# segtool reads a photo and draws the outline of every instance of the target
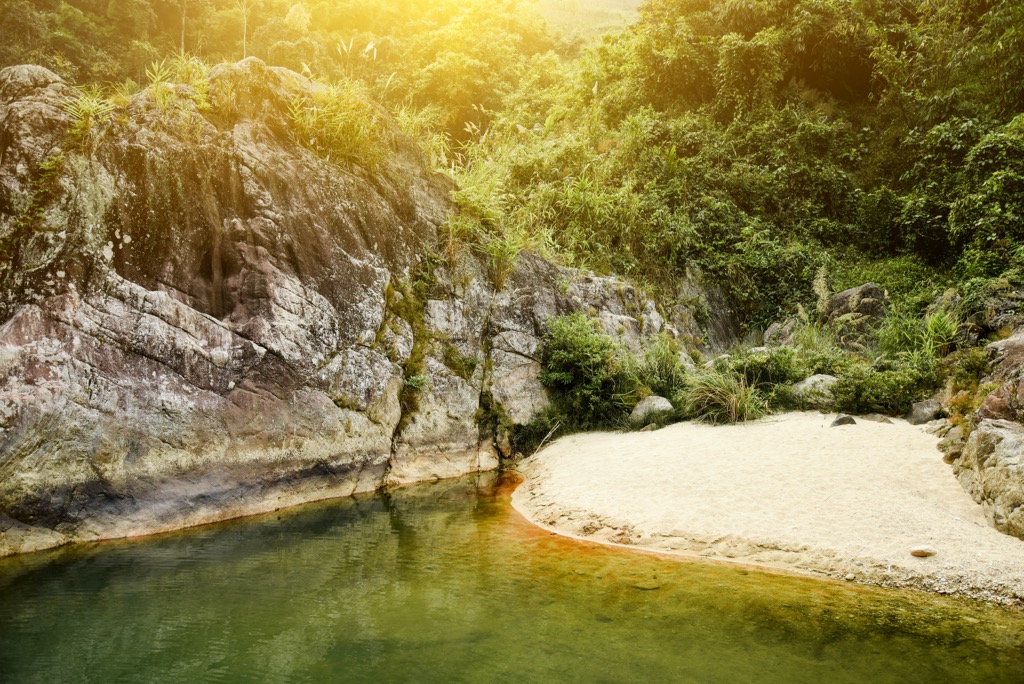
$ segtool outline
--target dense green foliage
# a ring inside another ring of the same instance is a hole
[[[737,309],[749,324],[766,324],[787,307],[813,302],[812,280],[823,264],[839,275],[858,262],[868,270],[877,259],[899,260],[879,281],[894,290],[915,273],[906,297],[928,297],[949,280],[995,276],[1019,266],[1022,224],[1021,113],[1024,93],[1016,77],[1024,63],[1024,47],[1015,28],[1024,18],[1019,3],[926,2],[917,7],[891,2],[654,0],[643,5],[641,22],[568,59],[553,53],[537,55],[481,142],[466,150],[466,165],[458,171],[461,205],[477,229],[463,230],[486,246],[501,242],[542,250],[579,265],[622,274],[671,292],[671,282],[696,265],[728,286]]]
[[[10,0],[0,18],[0,66],[22,63],[39,63],[74,81],[105,84],[131,79],[141,82],[151,64],[175,53],[188,53],[210,62],[233,61],[250,55],[330,82],[355,79],[363,82],[381,100],[393,106],[431,107],[437,124],[456,139],[486,126],[490,112],[500,107],[502,95],[515,86],[531,55],[554,48],[555,42],[538,14],[511,0],[488,2],[474,0],[152,0]]]
[[[12,0],[1,19],[0,64],[37,61],[81,82],[106,84],[130,78],[141,82],[153,61],[179,51],[214,61],[253,55],[336,84],[342,94],[356,89],[384,103],[459,182],[462,213],[451,225],[452,243],[469,244],[489,256],[498,282],[519,250],[529,247],[570,263],[624,275],[671,295],[673,281],[695,266],[724,283],[745,323],[762,326],[796,303],[811,306],[813,277],[824,263],[840,279],[848,265],[895,259],[919,274],[907,296],[922,298],[949,281],[998,276],[1021,265],[1024,232],[1024,31],[1024,6],[1013,0],[946,0],[903,3],[892,0],[647,0],[635,25],[586,47],[557,37],[530,2],[464,0]],[[349,142],[371,136],[372,118],[296,104],[299,129],[339,127],[341,136],[303,136],[343,157],[360,156]],[[578,3],[544,2],[548,16],[579,14]],[[908,268],[896,268],[875,279],[895,290]],[[601,8],[629,12],[634,2],[609,2]]]
[[[598,331],[594,323],[583,314],[579,313],[552,319],[543,346],[541,382],[553,392],[556,409],[575,420],[576,426],[584,429],[604,424],[612,420],[617,412],[615,397],[621,374],[616,362],[616,345],[609,336]]]

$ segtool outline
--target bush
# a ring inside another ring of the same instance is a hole
[[[544,338],[541,356],[543,370],[540,375],[541,383],[552,391],[555,407],[575,427],[584,429],[610,424],[624,412],[625,405],[616,397],[623,384],[623,374],[615,358],[617,346],[612,338],[598,331],[596,324],[583,313],[578,312],[565,316],[551,318],[548,322],[548,332]]]
[[[717,424],[738,422],[756,419],[764,416],[768,410],[767,402],[758,390],[748,385],[743,377],[731,372],[714,369],[706,369],[690,375],[687,379],[684,389],[675,398],[676,403],[682,406],[685,415]]]
[[[801,363],[793,349],[782,347],[743,356],[730,361],[731,368],[743,378],[747,385],[763,390],[773,386],[790,384],[801,381],[809,375],[806,367]]]
[[[668,398],[673,396],[685,386],[687,368],[681,356],[683,352],[675,341],[665,336],[658,336],[638,359],[630,357],[623,364],[627,377],[627,381],[636,386],[638,393],[645,396],[656,395]]]
[[[913,403],[924,398],[938,386],[938,377],[934,360],[925,354],[905,354],[894,360],[883,360],[872,366],[865,364],[853,364],[841,374],[832,389],[836,410],[857,415],[876,412],[892,415],[902,415],[908,413]]]
[[[510,444],[513,454],[528,456],[534,453],[545,444],[565,434],[569,431],[563,418],[552,411],[547,411],[525,425],[512,426],[509,430]]]

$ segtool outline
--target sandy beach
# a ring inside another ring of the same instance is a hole
[[[1003,534],[988,526],[981,509],[958,484],[936,447],[937,437],[898,419],[889,424],[858,420],[854,426],[829,427],[833,417],[812,413],[791,413],[731,427],[686,422],[648,433],[590,433],[561,438],[521,465],[524,481],[513,497],[513,506],[533,522],[565,535],[683,555],[716,559],[885,586],[904,587],[1007,603],[1024,603],[1024,541]],[[925,558],[911,556],[912,547],[929,546],[937,553]]]

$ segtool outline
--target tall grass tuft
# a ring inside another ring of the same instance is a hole
[[[712,368],[702,370],[688,376],[684,388],[677,399],[682,405],[684,412],[691,417],[717,424],[744,422],[762,417],[768,413],[767,402],[760,392],[746,383],[745,379],[731,372]]]
[[[648,389],[654,394],[668,398],[673,396],[685,387],[688,371],[682,356],[683,352],[677,342],[666,336],[662,335],[654,339],[631,369],[636,383]]]
[[[289,108],[289,118],[298,141],[327,160],[352,162],[367,168],[374,168],[383,161],[389,146],[384,125],[377,108],[370,100],[365,86],[355,81],[345,81],[334,85],[322,87],[310,95],[294,98]]]
[[[921,318],[900,311],[894,310],[888,315],[878,333],[879,351],[891,356],[923,352],[935,359],[943,358],[954,350],[956,337],[959,331],[961,323],[955,314],[945,309],[940,309]]]

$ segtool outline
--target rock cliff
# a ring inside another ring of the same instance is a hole
[[[968,430],[958,426],[944,439],[943,447],[958,479],[964,487],[982,507],[990,523],[1002,532],[1024,539],[1024,424],[1024,328],[1019,328],[1010,337],[987,345],[991,361],[989,375],[983,379],[983,385],[996,388],[987,397],[972,417]]]
[[[289,107],[323,87],[252,58],[212,69],[201,97],[184,84],[144,89],[113,109],[84,110],[80,93],[43,68],[26,66],[0,70],[0,457],[0,556],[76,541],[154,533],[375,488],[496,468],[507,425],[526,424],[548,404],[536,355],[548,317],[584,309],[629,346],[662,331],[685,338],[702,334],[690,308],[678,307],[669,324],[651,301],[625,283],[560,267],[524,254],[498,289],[486,268],[469,250],[438,258],[438,230],[451,212],[449,181],[429,171],[415,145],[381,115],[384,160],[372,167],[326,157],[301,141],[291,126]]]

